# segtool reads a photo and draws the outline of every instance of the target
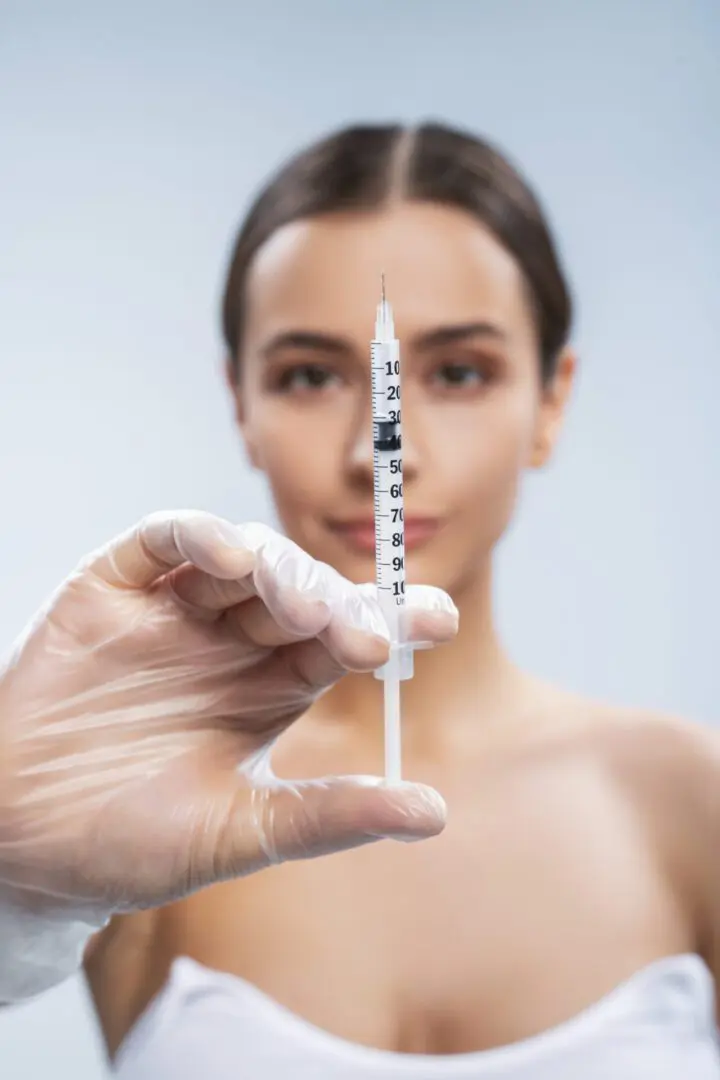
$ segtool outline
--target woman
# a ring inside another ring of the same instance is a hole
[[[408,579],[446,588],[460,609],[460,633],[453,643],[416,657],[416,677],[404,686],[404,774],[441,790],[450,810],[446,831],[424,844],[364,848],[218,885],[162,909],[117,918],[93,941],[85,966],[107,1045],[121,1077],[393,1077],[688,1077],[718,1077],[710,972],[716,965],[717,843],[720,816],[710,793],[718,775],[712,736],[682,722],[585,701],[516,669],[496,636],[491,607],[493,550],[510,521],[523,472],[544,466],[554,450],[575,371],[569,294],[542,211],[526,183],[503,157],[480,140],[436,124],[413,130],[372,126],[342,131],[297,155],[264,189],[246,219],[232,257],[223,305],[229,385],[249,459],[267,475],[284,529],[298,545],[358,583],[373,577],[372,474],[368,340],[383,271],[403,353],[403,445]],[[379,772],[382,760],[381,687],[370,675],[350,675],[320,699],[277,745],[273,764],[280,777]]]

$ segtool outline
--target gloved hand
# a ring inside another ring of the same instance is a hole
[[[203,513],[154,514],[86,559],[61,587],[20,640],[0,678],[0,1000],[14,1000],[45,988],[75,968],[83,941],[113,913],[164,904],[210,884],[281,861],[340,850],[385,836],[421,838],[441,831],[445,804],[432,789],[357,777],[281,783],[268,765],[271,743],[346,671],[372,671],[387,660],[386,628],[372,586],[355,586],[264,525],[235,525]],[[406,638],[438,643],[455,635],[458,614],[447,594],[425,586],[408,589]]]

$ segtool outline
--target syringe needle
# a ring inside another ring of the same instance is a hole
[[[385,276],[383,271],[381,274],[381,300],[384,307],[386,302],[385,281]]]

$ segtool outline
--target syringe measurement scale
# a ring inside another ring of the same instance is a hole
[[[379,602],[391,635],[391,650],[388,662],[378,675],[384,682],[385,744],[385,762],[386,778],[399,781],[401,774],[400,680],[411,675],[412,655],[403,655],[401,614],[405,601],[404,524],[402,458],[401,445],[401,402],[399,341],[395,338],[392,311],[385,297],[384,276],[382,282],[382,298],[377,310],[375,337],[371,344],[373,440],[374,454],[374,504],[376,547],[376,581]]]

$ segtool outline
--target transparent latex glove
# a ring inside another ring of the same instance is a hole
[[[445,821],[443,800],[431,789],[407,783],[391,787],[376,778],[351,777],[284,783],[273,777],[268,758],[273,741],[324,691],[348,671],[372,671],[387,660],[386,628],[372,587],[354,585],[269,528],[255,524],[236,526],[207,514],[187,511],[152,515],[83,561],[31,624],[0,675],[0,1001],[40,991],[74,969],[83,941],[113,913],[161,905],[215,882],[255,871],[272,863],[333,852],[384,837],[421,838],[440,832]],[[433,645],[454,636],[458,612],[444,592],[427,587],[408,589],[406,636]],[[27,960],[12,972],[2,985],[3,955],[16,948]]]

